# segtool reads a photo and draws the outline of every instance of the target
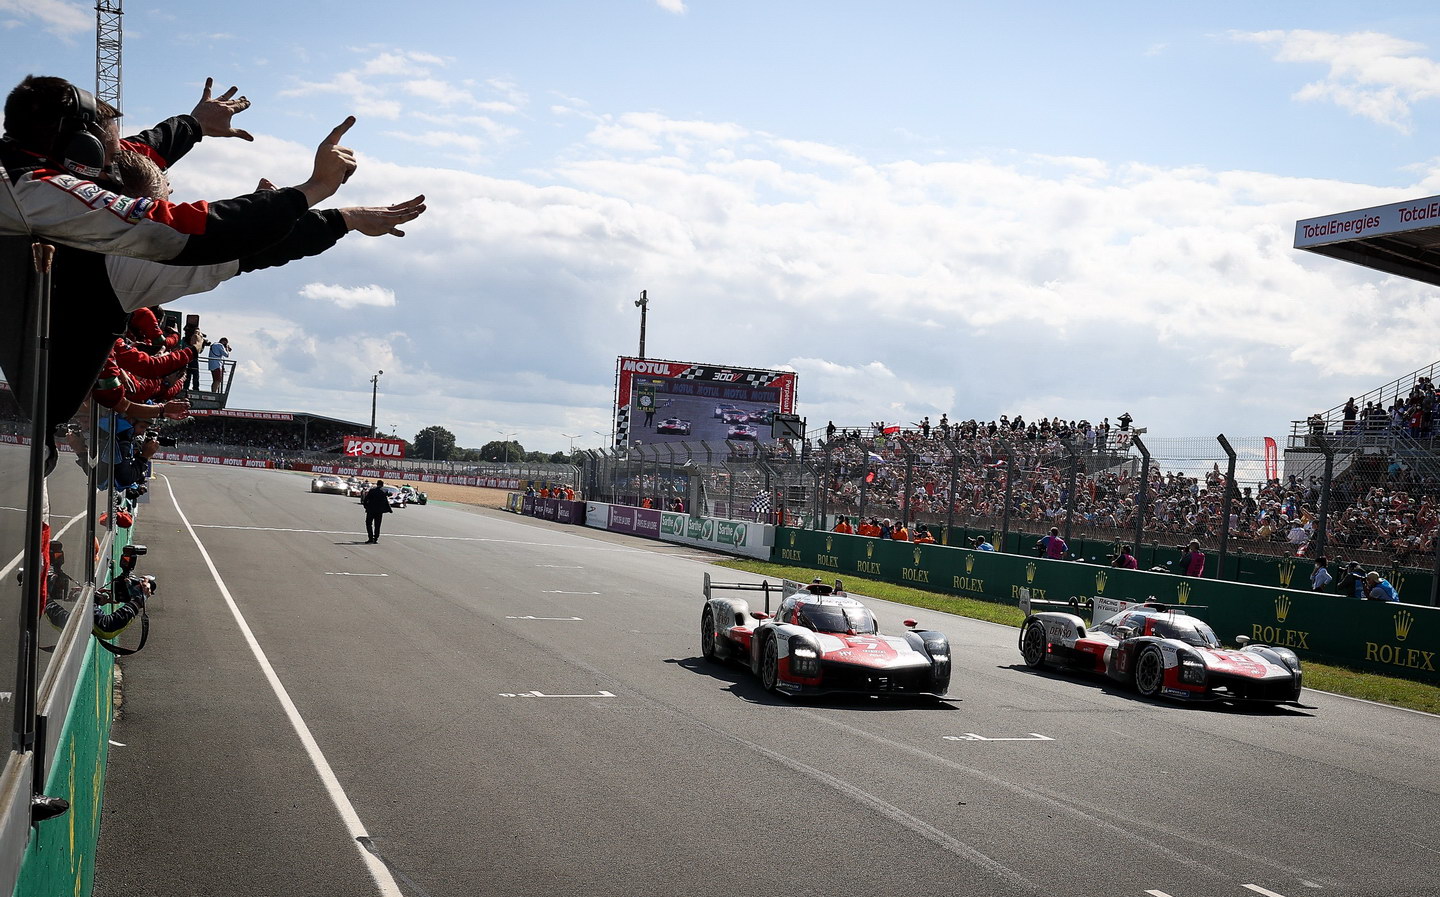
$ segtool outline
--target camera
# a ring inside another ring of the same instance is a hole
[[[156,427],[151,427],[146,434],[146,439],[157,442],[160,447],[174,447],[178,445],[178,441],[174,437],[166,436],[160,428]]]

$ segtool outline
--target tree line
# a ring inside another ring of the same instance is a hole
[[[406,458],[413,460],[423,460],[427,459],[460,462],[516,463],[520,462],[564,464],[570,462],[570,457],[566,452],[560,451],[549,453],[539,451],[527,452],[517,440],[497,440],[489,442],[479,448],[468,448],[457,446],[454,434],[443,426],[433,425],[420,430],[413,441],[406,442]]]

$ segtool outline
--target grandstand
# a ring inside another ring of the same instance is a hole
[[[181,445],[189,447],[226,447],[262,450],[278,454],[315,452],[340,454],[343,436],[367,434],[370,428],[368,424],[310,413],[235,409],[192,412],[192,417],[184,421],[168,424],[164,428],[165,435],[173,438]]]

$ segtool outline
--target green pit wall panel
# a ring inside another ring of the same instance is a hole
[[[1440,608],[1364,601],[1303,590],[1304,577],[1297,577],[1299,589],[1117,569],[1098,565],[936,545],[927,545],[781,527],[772,554],[773,562],[816,569],[828,578],[862,577],[937,592],[1017,605],[1021,588],[1028,588],[1032,598],[1058,600],[1096,595],[1134,601],[1154,600],[1194,607],[1194,615],[1210,623],[1222,640],[1233,644],[1237,636],[1294,649],[1301,657],[1440,684]]]
[[[52,766],[48,772],[45,794],[69,800],[69,811],[32,829],[14,897],[56,897],[60,895],[87,897],[93,888],[95,848],[98,838],[112,717],[113,654],[99,648],[92,637],[86,646],[86,655]]]

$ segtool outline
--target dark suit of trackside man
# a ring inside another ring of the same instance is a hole
[[[378,544],[383,515],[392,512],[391,505],[382,480],[377,480],[374,487],[367,491],[361,501],[366,513],[367,544]]]

